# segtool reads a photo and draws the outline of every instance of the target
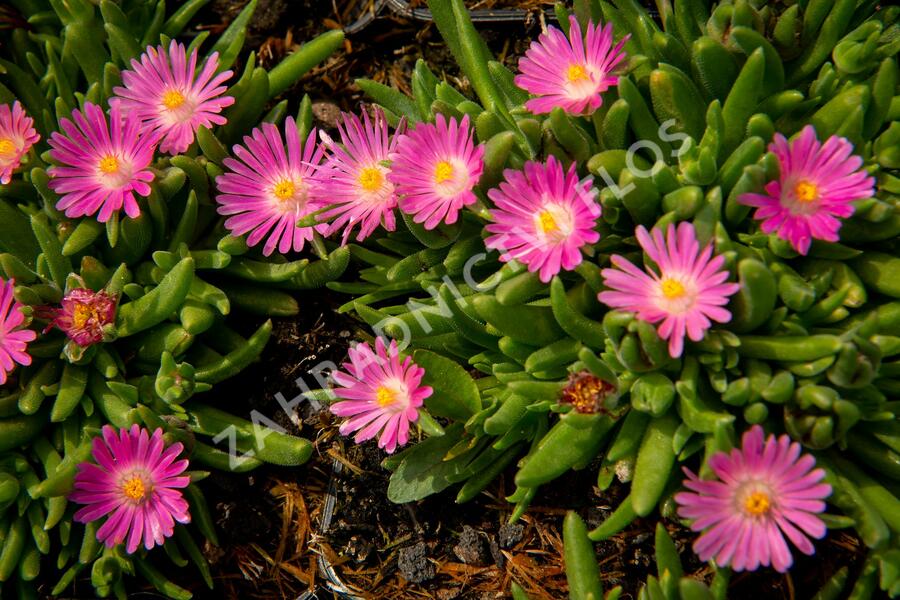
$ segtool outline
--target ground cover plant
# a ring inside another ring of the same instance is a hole
[[[456,500],[469,501],[509,464],[517,463],[514,520],[526,509],[537,487],[599,458],[598,487],[606,488],[615,476],[631,483],[631,495],[589,536],[600,541],[650,513],[687,518],[702,535],[694,547],[703,560],[716,559],[719,594],[729,572],[768,566],[785,571],[792,561],[784,536],[806,554],[829,527],[855,527],[872,551],[855,593],[875,587],[896,594],[896,485],[880,477],[896,459],[891,432],[896,430],[889,339],[896,333],[889,265],[896,263],[895,175],[896,11],[852,3],[782,7],[750,3],[661,3],[662,29],[636,3],[575,3],[574,16],[558,6],[560,29],[548,31],[520,61],[517,75],[491,59],[459,3],[433,3],[434,19],[477,94],[477,104],[417,65],[409,98],[369,81],[360,83],[401,130],[389,174],[407,230],[385,218],[386,235],[350,249],[368,265],[354,291],[368,294],[345,304],[384,336],[402,341],[431,391],[422,401],[412,386],[406,405],[451,420],[451,426],[384,463],[394,471],[388,493],[395,502],[412,501],[462,482]],[[394,421],[386,421],[389,385],[370,379],[368,414],[345,423],[362,440],[382,432],[382,446],[396,443]],[[445,130],[454,147],[413,152],[420,176],[411,185],[404,140]],[[674,568],[649,580],[646,595],[705,594]],[[484,147],[483,172],[466,164],[457,143],[472,134]],[[366,397],[341,376],[337,397]],[[761,426],[788,436],[763,442]],[[701,466],[684,481],[679,464]],[[500,251],[465,262],[483,246]],[[337,415],[348,415],[348,401],[333,406]],[[435,428],[419,411],[423,430]],[[479,373],[465,384],[467,368]]]
[[[2,213],[3,403],[2,464],[3,547],[0,576],[9,592],[32,598],[38,577],[57,581],[51,593],[62,593],[79,575],[88,574],[97,594],[124,597],[126,575],[137,574],[171,597],[190,596],[164,576],[165,568],[146,554],[169,537],[165,552],[179,568],[194,563],[198,577],[213,585],[200,540],[217,541],[202,492],[194,485],[212,469],[251,470],[265,462],[296,466],[308,460],[312,450],[310,441],[258,428],[271,436],[263,448],[253,436],[253,424],[216,409],[214,396],[191,398],[239,372],[259,355],[273,330],[269,317],[297,314],[299,305],[286,290],[313,288],[338,275],[348,262],[341,252],[315,260],[261,262],[273,249],[229,235],[229,223],[217,215],[214,182],[229,160],[224,144],[248,135],[260,137],[259,121],[285,122],[286,100],[264,115],[265,104],[342,43],[339,31],[314,41],[270,71],[257,67],[251,55],[242,74],[229,70],[243,44],[244,30],[255,3],[199,55],[206,34],[195,37],[189,48],[174,39],[205,2],[191,2],[167,12],[165,3],[23,3],[15,6],[31,26],[11,30],[2,67]],[[231,426],[241,432],[241,445],[254,455],[236,464],[209,440]],[[287,117],[288,139],[296,139],[311,122],[308,97],[296,119]],[[233,328],[232,310],[256,320],[248,338]],[[303,200],[301,189],[284,203],[286,215],[295,215]],[[291,237],[297,216],[288,216],[288,251],[303,245]]]
[[[376,439],[391,477],[386,497],[401,505],[441,493],[469,503],[505,474],[513,479],[510,523],[524,518],[540,488],[585,469],[600,490],[627,483],[611,515],[591,531],[573,511],[563,523],[565,573],[571,598],[619,597],[621,587],[604,591],[594,546],[642,518],[653,522],[656,570],[638,589],[643,598],[728,598],[733,573],[790,570],[797,554],[811,555],[828,530],[852,531],[869,550],[862,569],[839,569],[819,597],[900,595],[900,430],[897,423],[898,273],[898,9],[869,2],[657,2],[655,18],[634,1],[557,4],[555,20],[511,70],[493,58],[460,0],[432,0],[427,7],[470,87],[459,89],[420,60],[412,73],[410,96],[369,79],[357,83],[375,104],[338,117],[335,130],[315,130],[310,97],[276,99],[344,41],[339,31],[314,39],[267,72],[250,53],[233,75],[255,0],[219,35],[178,36],[205,2],[188,2],[170,14],[163,2],[16,2],[30,26],[10,29],[0,99],[1,211],[4,417],[0,580],[26,598],[55,566],[55,594],[87,574],[98,595],[125,596],[127,576],[137,574],[169,597],[191,596],[166,578],[163,554],[178,567],[193,562],[205,583],[213,585],[203,546],[217,537],[198,483],[212,470],[242,472],[266,463],[299,468],[314,449],[259,412],[249,422],[215,408],[216,386],[251,365],[271,335],[271,317],[295,316],[311,290],[325,286],[346,300],[340,308],[370,329],[302,400],[325,403],[354,442]],[[702,579],[686,571],[664,522],[678,520],[696,531],[693,552],[709,566]],[[553,595],[531,579],[510,589],[514,598]],[[232,311],[260,319],[250,330]]]

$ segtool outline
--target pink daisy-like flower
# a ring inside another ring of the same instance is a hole
[[[534,42],[519,63],[520,74],[515,77],[515,84],[538,97],[526,101],[525,108],[535,113],[548,113],[558,106],[571,114],[581,114],[594,111],[602,105],[601,94],[618,83],[618,77],[611,72],[627,57],[622,48],[631,35],[626,36],[614,45],[613,27],[611,23],[595,25],[589,21],[585,35],[573,14],[570,18],[570,31],[568,40],[560,29],[551,27]]]
[[[447,224],[455,223],[462,208],[475,202],[476,197],[472,190],[477,183],[483,170],[484,145],[475,146],[468,114],[458,123],[452,116],[448,122],[443,114],[437,113],[435,124],[421,123],[405,135],[399,136],[396,152],[391,157],[393,161],[388,178],[395,186],[400,198],[400,209],[413,216],[416,223],[423,223],[426,229],[433,229],[443,222]]]
[[[0,184],[8,184],[11,180],[12,173],[20,164],[22,158],[40,138],[33,126],[33,119],[27,115],[19,102],[15,101],[11,106],[6,104],[0,105]]]
[[[636,237],[642,248],[659,269],[659,274],[652,270],[642,271],[622,256],[614,255],[610,259],[615,268],[604,268],[601,273],[609,290],[599,293],[599,300],[611,307],[636,313],[638,318],[651,323],[662,322],[657,329],[660,337],[668,340],[668,349],[671,356],[677,358],[682,354],[685,334],[693,341],[700,341],[713,321],[724,323],[730,321],[731,313],[723,307],[728,303],[728,298],[739,290],[739,284],[725,282],[730,274],[724,268],[724,256],[712,256],[712,245],[707,245],[701,252],[693,224],[682,222],[676,227],[669,224],[665,237],[660,229],[654,228],[650,233],[641,225],[636,230]]]
[[[373,120],[364,112],[362,118],[344,112],[338,124],[342,145],[338,145],[326,137],[325,144],[330,154],[317,179],[321,198],[332,207],[320,214],[321,221],[331,221],[328,235],[343,229],[342,242],[346,243],[354,227],[360,227],[355,240],[363,241],[381,224],[389,231],[393,231],[396,226],[394,211],[398,203],[395,187],[388,177],[390,169],[384,164],[394,151],[398,136],[390,136],[383,110],[375,107]]]
[[[151,436],[147,430],[133,424],[130,430],[117,431],[109,425],[103,427],[102,434],[93,440],[93,457],[96,462],[79,464],[70,500],[86,505],[75,514],[75,521],[82,523],[94,522],[108,515],[106,522],[97,531],[97,538],[110,548],[125,542],[127,553],[134,553],[142,544],[148,550],[164,543],[165,539],[173,535],[175,522],[184,524],[190,522],[189,506],[180,490],[190,484],[191,478],[184,473],[188,466],[188,460],[176,460],[183,450],[181,442],[165,448],[162,429],[156,429]]]
[[[388,347],[380,336],[376,340],[374,353],[369,343],[361,343],[349,350],[350,361],[343,364],[344,371],[334,371],[331,375],[339,387],[334,388],[335,394],[343,400],[332,405],[330,409],[334,415],[349,418],[339,427],[343,436],[358,430],[354,439],[358,444],[380,434],[378,446],[393,454],[397,447],[407,444],[410,423],[418,421],[418,409],[433,392],[431,387],[421,385],[425,370],[413,363],[411,357],[406,357],[401,364],[397,342],[393,339]]]
[[[720,567],[729,566],[736,571],[755,570],[761,566],[772,566],[779,572],[786,572],[793,560],[784,535],[804,554],[812,555],[815,549],[809,538],[820,539],[826,534],[826,526],[817,515],[825,510],[825,499],[831,494],[832,486],[821,482],[825,475],[823,469],[813,469],[816,460],[809,454],[801,455],[801,446],[786,435],[764,439],[763,429],[757,425],[743,434],[741,450],[733,449],[730,454],[720,452],[709,458],[709,465],[718,480],[702,480],[688,469],[684,469],[688,479],[683,483],[691,492],[681,492],[675,495],[681,517],[693,520],[692,530],[705,532],[695,541],[694,550],[703,561],[714,559]]]
[[[49,327],[56,326],[80,347],[86,348],[104,340],[104,326],[114,324],[117,304],[115,298],[104,291],[96,292],[83,288],[77,288],[70,291],[61,302],[61,308],[56,310]]]
[[[307,138],[305,144],[301,142],[294,118],[287,118],[285,124],[286,149],[278,128],[270,123],[265,123],[244,138],[244,145],[235,145],[233,150],[238,159],[226,158],[223,165],[230,171],[217,178],[219,214],[231,215],[224,224],[236,237],[250,232],[246,243],[253,247],[268,235],[262,252],[268,257],[277,247],[280,253],[303,250],[304,243],[313,237],[314,227],[296,227],[297,221],[315,211],[320,204],[313,196],[315,186],[311,185],[314,172],[322,160],[324,151],[317,147],[315,128]],[[314,228],[322,233],[327,229],[327,224]]]
[[[495,223],[486,225],[486,230],[492,233],[485,242],[488,248],[501,250],[500,261],[516,260],[526,265],[531,272],[539,272],[540,279],[546,283],[562,269],[573,270],[582,260],[581,247],[597,242],[601,236],[594,229],[602,208],[594,199],[596,192],[592,187],[591,177],[579,182],[574,163],[566,173],[560,161],[550,155],[546,164],[530,161],[525,164],[523,171],[505,170],[504,175],[505,181],[487,193],[497,208],[490,211]]]
[[[36,339],[37,335],[35,331],[21,328],[26,318],[22,311],[23,305],[14,299],[15,280],[6,281],[0,278],[0,387],[7,382],[8,375],[16,368],[16,364],[27,366],[31,364],[31,357],[27,352],[27,344]]]
[[[873,196],[875,179],[862,169],[863,159],[852,154],[853,146],[846,138],[831,136],[822,144],[818,141],[815,130],[811,125],[807,125],[796,139],[789,144],[784,135],[776,134],[768,149],[778,158],[780,166],[780,178],[765,185],[766,194],[748,193],[738,196],[738,202],[757,208],[753,218],[762,221],[760,228],[765,233],[777,232],[778,236],[790,242],[796,251],[804,255],[808,252],[813,238],[835,243],[839,240],[840,218],[849,218],[854,212],[853,201]]]
[[[232,76],[231,70],[216,74],[219,53],[213,53],[206,61],[200,73],[196,73],[198,52],[195,48],[188,58],[184,44],[172,40],[167,51],[164,46],[155,47],[149,46],[139,60],[131,59],[131,70],[122,71],[123,87],[114,87],[113,92],[117,95],[109,100],[111,106],[120,105],[123,114],[135,113],[147,130],[157,131],[162,135],[160,151],[172,154],[186,152],[200,126],[210,127],[227,123],[220,111],[234,103],[234,98],[222,95],[228,87],[222,84]]]
[[[54,132],[49,141],[52,149],[49,156],[60,164],[47,169],[51,179],[48,186],[62,197],[55,207],[71,218],[94,215],[98,213],[97,220],[102,223],[108,221],[114,213],[123,208],[129,217],[136,218],[141,212],[133,193],[143,196],[149,195],[154,174],[148,168],[152,160],[157,139],[154,135],[140,135],[140,119],[133,114],[123,117],[115,106],[111,109],[109,125],[103,110],[91,103],[85,103],[83,115],[78,109],[72,112],[73,121],[63,118],[60,123],[65,134]]]

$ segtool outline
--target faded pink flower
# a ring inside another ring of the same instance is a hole
[[[440,223],[452,224],[457,221],[459,211],[465,206],[473,204],[477,200],[472,188],[477,184],[483,170],[484,145],[475,145],[468,114],[459,123],[452,116],[449,121],[438,112],[435,124],[420,123],[411,131],[399,138],[388,178],[395,186],[400,198],[400,207],[403,212],[414,216],[414,222],[423,223],[426,229],[435,229]]]
[[[141,545],[147,550],[164,543],[165,539],[173,535],[176,522],[184,524],[190,522],[189,506],[180,490],[189,486],[191,478],[184,473],[188,466],[188,460],[176,460],[183,450],[181,442],[165,447],[162,429],[156,429],[151,436],[147,430],[133,424],[130,430],[117,431],[107,424],[102,430],[102,435],[93,439],[93,459],[97,461],[79,464],[70,500],[86,505],[75,514],[75,521],[82,523],[89,523],[108,517],[97,533],[97,538],[110,548],[125,542],[128,554],[135,553]]]
[[[161,136],[160,151],[174,155],[185,152],[194,140],[196,131],[202,126],[209,128],[227,123],[220,111],[234,103],[234,98],[222,95],[228,87],[222,84],[232,76],[231,70],[216,74],[219,53],[213,53],[206,61],[197,75],[198,50],[194,49],[188,58],[184,44],[172,40],[167,51],[164,46],[148,47],[139,60],[131,59],[131,69],[121,72],[124,87],[114,87],[113,92],[117,95],[110,99],[110,106],[120,106],[123,114],[136,114],[147,131],[157,131]]]
[[[832,486],[821,482],[826,473],[821,469],[813,469],[816,460],[809,454],[801,454],[800,444],[783,435],[776,439],[773,434],[764,439],[763,428],[757,425],[744,433],[741,448],[715,454],[708,461],[717,480],[703,480],[685,467],[687,478],[683,484],[691,491],[675,494],[680,516],[693,521],[691,529],[703,532],[693,546],[702,561],[714,559],[720,567],[729,566],[736,571],[755,570],[761,566],[772,566],[779,572],[786,572],[793,561],[785,536],[804,554],[812,555],[815,549],[809,538],[820,539],[826,534],[826,526],[817,515],[825,510],[825,499],[832,493]]]
[[[525,103],[525,108],[535,113],[548,113],[560,106],[569,114],[581,114],[594,111],[602,105],[601,94],[618,83],[618,76],[611,74],[626,57],[623,47],[631,35],[626,36],[614,45],[613,27],[611,23],[595,25],[589,21],[585,36],[575,16],[571,14],[569,38],[557,27],[551,27],[534,42],[519,63],[520,74],[515,77],[516,85],[536,96]]]
[[[610,259],[615,268],[604,268],[601,273],[609,290],[599,293],[599,300],[611,307],[636,313],[637,318],[653,323],[661,323],[658,327],[659,336],[669,342],[668,349],[671,356],[677,358],[682,354],[685,334],[693,341],[701,341],[713,321],[724,323],[730,321],[732,315],[725,307],[729,297],[738,291],[740,284],[726,283],[729,273],[724,268],[724,256],[713,256],[713,245],[707,245],[701,252],[693,224],[682,222],[676,227],[670,223],[665,236],[658,227],[649,232],[641,225],[636,230],[636,236],[640,245],[659,270],[642,271],[622,256],[614,255]]]
[[[762,221],[760,228],[765,233],[777,232],[779,237],[790,242],[796,251],[804,255],[808,252],[813,239],[835,242],[839,241],[840,218],[849,218],[854,212],[853,201],[873,196],[875,179],[862,169],[863,158],[852,154],[853,146],[846,138],[831,136],[822,144],[818,141],[814,127],[808,124],[790,145],[781,133],[776,134],[768,149],[778,158],[780,166],[780,178],[765,185],[766,194],[748,193],[738,196],[738,202],[755,207],[754,218]]]
[[[350,361],[343,364],[344,371],[335,370],[331,375],[337,384],[335,394],[343,400],[334,404],[329,408],[334,415],[349,418],[339,427],[342,435],[357,431],[354,440],[359,443],[380,435],[378,445],[388,453],[393,453],[397,447],[407,444],[410,423],[418,421],[418,409],[433,392],[431,387],[421,385],[425,371],[408,357],[401,362],[396,341],[392,340],[388,347],[380,336],[376,340],[374,352],[368,343],[361,343],[349,350]]]
[[[85,348],[104,341],[104,326],[113,325],[115,320],[117,302],[115,298],[104,291],[96,292],[83,288],[75,288],[68,292],[61,302],[61,308],[56,310],[51,325],[57,327],[79,346]]]
[[[305,242],[313,239],[314,227],[297,227],[297,222],[319,208],[322,204],[314,196],[313,176],[323,157],[323,152],[316,144],[316,129],[312,130],[304,143],[300,140],[296,122],[290,116],[285,123],[285,139],[283,140],[277,126],[266,122],[244,137],[244,145],[235,145],[233,151],[237,158],[225,158],[224,165],[229,171],[217,178],[219,214],[230,215],[224,225],[235,237],[249,233],[247,244],[254,247],[268,235],[262,253],[268,257],[276,248],[282,254],[303,249]],[[322,232],[328,229],[328,225],[319,225],[314,229]]]
[[[59,164],[49,167],[48,172],[51,177],[49,187],[62,197],[55,208],[65,211],[66,216],[73,218],[97,215],[97,221],[104,223],[123,207],[129,217],[136,218],[141,212],[133,193],[148,196],[154,175],[149,169],[155,149],[156,137],[152,135],[140,135],[140,119],[133,113],[123,118],[116,106],[111,109],[109,125],[103,111],[95,105],[86,101],[83,113],[77,110],[72,113],[73,120],[62,118],[60,124],[65,133],[54,132],[49,141],[51,158]]]
[[[485,227],[492,235],[486,239],[486,247],[501,251],[500,261],[516,260],[526,265],[531,272],[538,272],[543,283],[549,282],[561,269],[572,270],[582,262],[581,248],[598,241],[601,235],[594,229],[602,208],[594,199],[597,190],[592,189],[592,179],[579,181],[574,163],[566,173],[560,162],[551,154],[545,164],[528,161],[521,172],[509,169],[504,172],[505,181],[487,194],[497,207],[490,211],[494,221]]]
[[[8,184],[11,180],[12,173],[20,165],[22,158],[40,138],[33,126],[33,119],[28,116],[18,101],[14,101],[11,106],[6,104],[0,105],[0,184]]]

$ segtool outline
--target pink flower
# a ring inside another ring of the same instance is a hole
[[[729,566],[736,571],[755,570],[760,566],[772,566],[779,572],[786,572],[793,560],[784,535],[804,554],[812,555],[815,549],[809,538],[821,539],[826,534],[826,526],[816,515],[825,509],[824,499],[831,494],[831,486],[820,481],[826,476],[822,469],[813,469],[816,460],[809,454],[801,455],[801,446],[784,434],[777,439],[771,434],[765,441],[763,429],[757,425],[743,434],[741,450],[733,449],[730,454],[720,452],[709,458],[709,465],[719,480],[702,480],[689,470],[683,469],[688,477],[684,484],[691,492],[681,492],[675,495],[681,517],[693,520],[692,530],[705,532],[694,543],[694,549],[703,561],[714,559],[720,567]]]
[[[397,447],[407,444],[410,423],[418,420],[418,409],[433,392],[432,388],[420,385],[425,372],[407,356],[401,364],[397,342],[392,340],[387,348],[383,339],[379,337],[376,341],[374,352],[367,342],[359,344],[349,350],[350,362],[342,364],[345,371],[333,371],[332,376],[339,387],[334,388],[336,395],[343,400],[330,406],[331,412],[340,417],[349,417],[340,427],[341,434],[346,435],[354,431],[358,431],[354,439],[358,443],[371,439],[380,433],[378,446],[393,454]]]
[[[148,550],[164,543],[165,539],[173,535],[175,522],[184,524],[190,522],[189,507],[180,490],[190,484],[190,477],[183,474],[188,466],[188,460],[176,460],[183,450],[181,442],[165,448],[162,429],[156,429],[150,437],[148,430],[132,425],[130,430],[117,431],[107,424],[102,430],[102,436],[93,440],[93,457],[96,463],[79,464],[70,500],[86,505],[75,514],[75,521],[82,523],[94,522],[108,515],[106,522],[97,531],[97,538],[110,548],[125,542],[128,554],[135,552],[141,544]]]
[[[99,212],[97,220],[102,223],[108,221],[113,214],[123,208],[129,217],[135,218],[141,214],[133,192],[143,196],[149,195],[154,173],[148,169],[153,157],[156,141],[155,135],[140,135],[140,119],[133,113],[123,118],[116,107],[111,108],[109,126],[103,112],[97,105],[86,102],[83,114],[76,109],[72,114],[73,121],[63,118],[60,123],[65,135],[54,131],[49,141],[52,149],[49,156],[62,165],[51,166],[48,171],[51,178],[48,186],[62,197],[55,207],[71,218],[94,215]]]
[[[33,126],[33,119],[27,115],[19,102],[15,100],[11,107],[6,104],[0,105],[0,184],[8,184],[11,180],[12,173],[20,164],[22,158],[40,138]]]
[[[167,52],[164,46],[155,47],[149,46],[139,60],[131,59],[131,69],[121,72],[124,87],[114,87],[113,92],[117,95],[109,100],[111,106],[120,106],[123,114],[136,114],[147,131],[158,131],[162,137],[160,151],[172,154],[184,153],[194,140],[195,132],[202,126],[224,125],[227,120],[218,113],[234,103],[234,98],[222,95],[228,87],[222,84],[232,76],[231,70],[216,74],[218,66],[218,53],[213,53],[206,61],[200,73],[196,73],[198,52],[195,48],[188,59],[184,45],[172,39]]]
[[[534,42],[519,63],[520,74],[515,77],[515,84],[537,97],[525,102],[525,108],[535,113],[548,113],[558,106],[571,114],[581,114],[594,111],[602,105],[601,94],[618,83],[618,77],[611,73],[626,57],[623,47],[631,35],[626,36],[614,46],[613,27],[611,23],[595,25],[589,21],[585,37],[574,15],[570,17],[570,31],[568,40],[560,29],[551,27]]]
[[[381,223],[389,231],[393,231],[396,225],[394,211],[397,206],[397,196],[394,185],[388,178],[389,170],[385,163],[394,151],[398,135],[390,138],[384,112],[376,107],[373,120],[364,112],[362,118],[344,112],[338,126],[343,146],[334,143],[326,136],[325,143],[330,153],[327,161],[320,171],[318,192],[330,208],[319,216],[323,222],[333,219],[328,230],[328,235],[343,229],[342,242],[346,243],[354,227],[360,227],[355,240],[363,242]]]
[[[315,211],[321,205],[313,196],[312,176],[323,157],[323,151],[317,148],[315,128],[309,135],[304,145],[301,141],[295,120],[289,117],[285,123],[286,148],[278,128],[270,123],[265,123],[244,138],[244,146],[235,145],[233,150],[238,159],[226,158],[223,165],[230,171],[217,178],[219,214],[231,215],[224,224],[236,237],[251,232],[247,240],[248,246],[254,246],[268,235],[262,254],[268,256],[277,248],[282,254],[302,250],[306,241],[312,239],[314,231],[312,227],[296,227],[297,221]],[[327,230],[327,224],[316,227],[320,232]]]
[[[23,305],[14,299],[14,292],[15,284],[14,280],[5,281],[0,277],[0,387],[7,382],[8,375],[16,368],[16,363],[27,367],[32,361],[31,356],[26,352],[28,343],[36,339],[37,335],[34,331],[21,328],[26,318],[22,311]]]
[[[546,283],[562,269],[573,270],[582,260],[581,247],[598,241],[601,235],[593,229],[602,209],[594,199],[596,193],[589,178],[579,182],[574,163],[566,173],[561,163],[551,154],[545,164],[531,161],[525,164],[523,171],[505,170],[505,180],[497,188],[489,190],[488,195],[498,208],[490,211],[495,222],[486,226],[486,230],[494,234],[486,239],[486,247],[501,250],[501,262],[516,260],[528,266],[530,272],[540,272],[540,279]]]
[[[738,201],[746,205],[757,207],[753,218],[762,221],[760,228],[765,233],[777,232],[778,236],[790,242],[796,251],[805,256],[813,238],[835,243],[839,240],[840,218],[850,217],[854,211],[853,201],[873,196],[875,179],[862,169],[863,158],[852,154],[853,146],[846,138],[832,136],[822,144],[818,141],[815,129],[808,124],[790,145],[783,135],[777,133],[768,149],[778,158],[781,172],[779,180],[767,183],[765,187],[766,194],[747,193],[739,196]]]
[[[388,179],[394,184],[400,197],[400,208],[406,213],[414,216],[414,222],[423,223],[426,229],[433,229],[441,223],[451,224],[456,223],[460,209],[475,202],[476,197],[472,190],[477,183],[483,170],[484,145],[474,145],[468,114],[458,124],[454,117],[448,121],[438,112],[435,124],[420,123],[410,132],[399,137]]]
[[[112,325],[115,321],[116,307],[116,299],[104,291],[96,292],[83,288],[77,288],[72,290],[63,298],[60,309],[56,310],[50,326],[56,326],[80,347],[86,348],[104,340],[104,326]]]
[[[662,322],[658,329],[660,337],[669,341],[668,349],[671,356],[677,358],[682,354],[685,332],[692,341],[701,341],[712,320],[721,323],[729,322],[732,314],[723,307],[728,303],[728,297],[738,291],[739,284],[725,282],[730,274],[724,268],[724,256],[712,257],[713,249],[709,244],[701,252],[693,224],[682,222],[676,227],[670,224],[664,237],[661,229],[655,228],[649,233],[640,225],[636,230],[636,236],[642,248],[659,269],[659,274],[652,270],[642,271],[622,256],[615,255],[610,258],[615,268],[603,269],[601,273],[610,290],[599,293],[599,300],[611,307],[637,313],[637,318],[653,323]]]

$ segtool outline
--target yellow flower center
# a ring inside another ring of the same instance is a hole
[[[0,138],[0,156],[9,156],[13,155],[16,151],[16,146],[11,139],[4,138]]]
[[[795,185],[794,192],[795,196],[798,201],[806,203],[814,201],[818,198],[818,187],[814,184],[804,180],[802,180]]]
[[[135,476],[124,483],[122,487],[123,494],[128,498],[136,502],[140,502],[145,498],[146,492],[146,487],[141,477]]]
[[[173,110],[179,108],[185,101],[185,96],[176,90],[169,90],[162,96],[162,102],[166,109]]]
[[[547,210],[543,210],[538,214],[539,225],[543,233],[550,233],[558,230],[559,226],[551,213]]]
[[[293,181],[285,179],[279,182],[274,186],[273,193],[280,201],[285,201],[294,197],[296,191],[296,187]]]
[[[576,82],[584,80],[588,78],[587,73],[584,67],[580,65],[573,64],[569,66],[567,71],[566,76],[569,82]]]
[[[748,496],[744,503],[744,508],[747,513],[752,516],[757,517],[765,515],[770,510],[771,506],[770,498],[766,493],[759,491],[755,491]]]
[[[376,391],[376,400],[379,406],[383,408],[390,406],[396,402],[396,392],[385,386],[379,386]]]
[[[91,317],[95,315],[93,310],[86,304],[80,304],[74,308],[72,320],[73,327],[77,329],[82,329]]]
[[[454,173],[453,165],[446,161],[439,161],[435,168],[434,178],[436,183],[439,184],[444,182],[452,178]]]
[[[667,278],[662,281],[661,285],[662,293],[666,298],[673,299],[683,296],[685,292],[684,286],[676,280]]]
[[[376,192],[381,188],[384,182],[384,176],[381,170],[376,167],[367,167],[361,171],[358,177],[358,181],[363,189],[369,192]]]
[[[99,168],[103,173],[107,174],[111,174],[116,173],[119,169],[119,164],[118,160],[115,156],[111,155],[107,155],[101,159],[99,163]]]

